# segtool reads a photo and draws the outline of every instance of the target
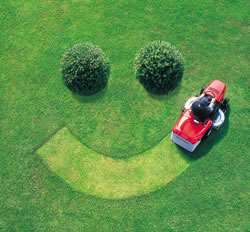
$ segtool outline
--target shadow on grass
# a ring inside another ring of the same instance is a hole
[[[180,91],[181,87],[180,83],[173,89],[169,90],[169,92],[164,94],[155,94],[148,92],[148,95],[153,98],[160,101],[163,101],[168,99],[168,100],[172,97],[174,96]]]
[[[210,136],[202,141],[201,142],[198,146],[194,152],[189,152],[178,146],[177,145],[178,149],[185,159],[190,160],[188,161],[193,161],[198,159],[205,155],[211,150],[213,146],[221,141],[228,132],[229,126],[229,120],[230,112],[230,108],[229,108],[226,114],[226,118],[223,126],[217,131],[213,130]]]
[[[106,87],[97,93],[96,94],[87,96],[88,95],[80,95],[72,92],[72,94],[73,98],[74,98],[81,103],[86,103],[90,102],[88,103],[94,102],[100,99],[104,96],[107,91],[108,87],[106,85]]]
[[[177,84],[170,89],[167,93],[159,93],[159,94],[148,92],[150,91],[147,91],[149,96],[157,100],[162,101],[163,101],[172,97],[173,96],[174,96],[180,91],[181,87],[181,79]]]

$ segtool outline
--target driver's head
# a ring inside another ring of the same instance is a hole
[[[210,103],[212,98],[209,96],[204,96],[196,101],[192,104],[191,109],[195,117],[198,121],[204,121],[208,118],[210,114],[209,103]]]

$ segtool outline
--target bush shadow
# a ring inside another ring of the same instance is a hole
[[[187,160],[192,161],[200,159],[202,157],[208,153],[213,147],[215,145],[221,141],[225,136],[228,133],[230,121],[229,119],[230,113],[230,108],[229,108],[226,114],[226,116],[224,124],[218,131],[213,130],[210,136],[202,141],[201,142],[198,146],[194,152],[189,152],[180,147],[176,145],[182,156]]]
[[[153,98],[154,99],[161,101],[167,100],[168,99],[174,96],[180,91],[181,87],[181,81],[179,81],[177,85],[173,88],[168,91],[167,93],[159,93],[159,94],[148,92],[150,91],[147,91],[149,96]]]
[[[104,88],[100,91],[95,94],[91,95],[83,95],[72,92],[71,93],[73,98],[75,99],[81,103],[91,103],[96,101],[100,99],[106,94],[108,87],[107,85],[105,88]]]

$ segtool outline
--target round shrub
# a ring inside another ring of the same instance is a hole
[[[183,75],[184,67],[183,58],[181,54],[174,46],[167,42],[161,41],[155,41],[150,43],[140,50],[137,55],[135,59],[135,64],[136,76],[145,89],[154,94],[164,94],[176,87],[178,83],[181,79]]]
[[[62,61],[62,72],[65,84],[71,90],[76,93],[83,95],[91,95],[96,93],[101,90],[105,87],[107,83],[110,70],[109,62],[105,56],[103,51],[95,45],[91,43],[80,43],[67,50],[63,56]]]

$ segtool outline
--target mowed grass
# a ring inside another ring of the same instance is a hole
[[[4,231],[245,231],[249,230],[249,143],[249,33],[249,1],[214,2],[210,1],[155,1],[98,1],[70,2],[3,1],[0,5],[0,55],[1,72],[0,79],[0,96],[1,100],[0,113],[0,162],[0,228]],[[35,152],[40,147],[57,131],[64,126],[68,127],[81,143],[95,151],[116,159],[124,158],[129,159],[157,145],[169,132],[179,114],[179,110],[187,97],[199,92],[201,86],[208,83],[212,79],[221,79],[229,85],[228,95],[231,99],[231,112],[226,127],[202,144],[195,154],[201,158],[193,162],[186,171],[173,182],[153,193],[125,200],[106,200],[75,191],[49,168]],[[112,64],[111,75],[108,88],[100,94],[90,98],[80,98],[71,94],[64,86],[61,79],[59,60],[65,49],[80,41],[91,41],[101,46],[110,58]],[[181,85],[167,96],[160,97],[150,96],[135,79],[133,68],[133,61],[136,51],[151,40],[166,40],[176,45],[182,52],[185,58],[185,73]]]
[[[117,160],[110,158],[106,155],[100,154],[90,149],[79,142],[71,133],[67,128],[62,128],[45,144],[35,152],[41,156],[49,167],[54,172],[76,190],[82,192],[95,196],[108,199],[122,199],[135,196],[139,196],[157,190],[172,181],[188,167],[189,163],[187,159],[177,152],[176,147],[171,144],[169,136],[165,138],[156,146],[140,154],[129,159],[123,159]]]

